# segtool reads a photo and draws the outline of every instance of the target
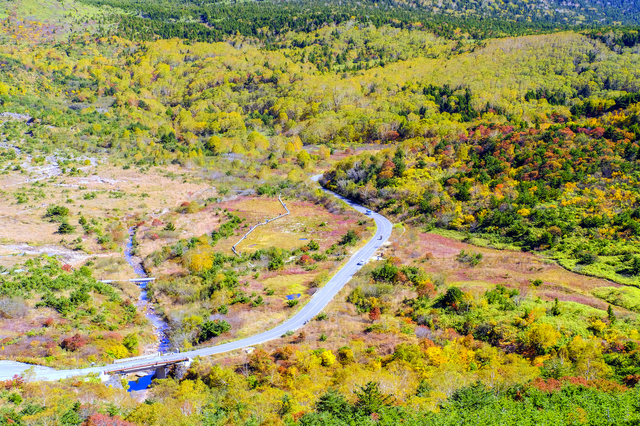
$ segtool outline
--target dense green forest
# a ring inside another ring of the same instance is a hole
[[[638,6],[636,2],[608,2],[606,6],[594,1],[578,1],[568,7],[561,2],[535,2],[513,1],[508,3],[460,1],[380,2],[376,1],[328,3],[313,1],[265,2],[214,3],[195,1],[174,2],[170,1],[156,2],[117,0],[82,0],[94,5],[102,6],[106,5],[127,11],[133,16],[120,18],[119,32],[128,36],[146,39],[155,36],[166,38],[176,37],[202,41],[218,41],[229,35],[240,34],[272,42],[289,31],[310,32],[327,25],[337,25],[355,19],[378,26],[391,25],[401,28],[416,28],[429,31],[445,37],[452,36],[462,28],[463,32],[476,39],[541,32],[585,25],[622,23],[627,24],[637,24]]]
[[[561,20],[540,18],[533,21],[521,20],[503,20],[492,16],[435,14],[420,9],[365,3],[348,3],[341,5],[316,2],[288,2],[283,4],[268,2],[251,2],[232,4],[201,5],[193,3],[184,4],[148,2],[133,2],[113,0],[86,0],[91,4],[98,6],[109,6],[125,10],[131,14],[115,18],[118,23],[117,33],[132,39],[147,40],[158,38],[180,38],[197,41],[220,41],[237,34],[261,40],[273,48],[278,48],[280,39],[291,31],[309,33],[326,26],[338,25],[355,20],[378,27],[382,25],[426,31],[448,38],[465,38],[482,39],[494,37],[522,35],[555,31],[581,25],[580,22],[571,23]]]
[[[448,39],[462,40],[466,39],[481,40],[489,38],[535,34],[592,27],[595,22],[602,24],[637,24],[638,6],[635,2],[608,3],[606,7],[597,2],[580,1],[567,8],[559,2],[510,2],[506,5],[492,2],[375,2],[354,2],[326,3],[311,1],[215,3],[193,1],[177,2],[166,1],[160,2],[117,0],[82,0],[88,4],[110,7],[127,12],[112,18],[118,26],[110,32],[135,40],[151,40],[159,38],[179,38],[196,41],[221,41],[232,35],[241,35],[264,42],[269,49],[277,49],[283,46],[282,39],[289,33],[310,33],[326,26],[340,25],[352,21],[375,26],[389,25],[396,28],[426,31]],[[631,41],[626,36],[624,43]]]

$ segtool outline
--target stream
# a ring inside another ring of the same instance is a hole
[[[169,326],[160,316],[156,314],[148,299],[147,282],[137,284],[141,290],[139,300],[137,304],[138,309],[142,310],[149,321],[155,329],[155,333],[158,339],[158,352],[163,353],[170,351],[170,344],[168,336]],[[140,278],[148,278],[141,264],[132,253],[133,251],[133,239],[135,234],[134,227],[128,229],[129,238],[124,251],[125,258]],[[128,382],[129,387],[128,392],[146,390],[151,384],[154,374],[153,372]]]
[[[170,343],[167,333],[169,329],[168,325],[154,310],[149,301],[146,288],[148,283],[138,283],[141,291],[137,307],[144,312],[147,318],[153,326],[159,342],[158,351],[164,353],[170,351]],[[133,227],[128,229],[129,239],[124,251],[124,256],[127,261],[133,268],[136,274],[141,278],[148,278],[140,262],[137,261],[132,253],[133,251],[133,238],[135,233]]]

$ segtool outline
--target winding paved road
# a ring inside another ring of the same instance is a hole
[[[159,357],[140,359],[128,361],[122,360],[115,364],[105,366],[71,370],[45,370],[38,367],[34,373],[37,380],[46,380],[51,381],[76,376],[81,376],[93,373],[99,373],[156,362],[164,362],[189,357],[213,355],[236,350],[277,339],[287,332],[301,328],[305,323],[317,316],[361,267],[360,262],[368,260],[382,244],[388,240],[392,231],[392,226],[391,222],[378,213],[373,212],[369,215],[376,221],[377,231],[371,240],[355,254],[351,258],[322,288],[315,293],[311,299],[298,313],[275,328],[241,340],[210,347],[206,347],[176,354],[172,354]],[[0,365],[0,380],[10,378],[15,374],[19,374],[25,367],[21,363],[21,367],[9,368]],[[330,191],[324,190],[343,200],[356,210],[364,214],[368,209]],[[313,176],[313,180],[317,181],[321,176]]]

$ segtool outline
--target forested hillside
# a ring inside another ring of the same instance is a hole
[[[237,33],[272,43],[290,31],[308,33],[327,25],[339,25],[354,19],[367,24],[379,25],[389,25],[400,28],[426,29],[439,35],[448,37],[466,34],[476,39],[554,31],[562,28],[614,24],[638,24],[640,6],[635,0],[602,2],[593,0],[565,1],[512,1],[508,2],[488,1],[484,2],[439,0],[408,1],[320,2],[312,0],[279,2],[266,1],[229,4],[222,2],[187,1],[178,3],[170,1],[155,2],[120,0],[81,0],[86,3],[98,6],[109,6],[128,12],[129,16],[120,16],[115,19],[119,22],[118,33],[138,39],[166,38],[177,37],[200,41],[218,41]]]
[[[145,377],[112,378],[106,386],[94,377],[50,383],[35,381],[31,370],[0,384],[0,425],[452,425],[456,424],[519,425],[636,425],[639,421],[640,343],[640,82],[639,5],[637,1],[374,1],[352,2],[282,1],[241,2],[92,0],[22,0],[0,4],[0,370],[19,360],[45,368],[103,366],[127,357],[236,341],[274,327],[296,314],[376,232],[373,219],[321,190],[310,177],[322,174],[321,184],[386,216],[395,223],[389,241],[373,241],[376,251],[318,316],[273,341],[216,357],[195,358],[189,369],[176,369],[146,390]],[[143,289],[130,280],[145,274],[156,279]]]
[[[637,245],[639,218],[637,200],[637,146],[639,115],[638,106],[624,107],[638,96],[626,96],[607,105],[574,106],[572,111],[599,117],[586,119],[573,118],[556,114],[550,118],[554,122],[526,130],[512,125],[478,125],[456,141],[409,142],[395,151],[345,160],[325,176],[325,185],[412,223],[456,229],[497,242],[510,243],[531,251],[548,251],[569,267],[583,272],[607,277],[619,282],[638,284],[639,264]],[[617,111],[604,113],[617,107]]]

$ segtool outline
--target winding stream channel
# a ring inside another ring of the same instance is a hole
[[[141,290],[137,307],[145,313],[145,315],[154,328],[154,331],[158,339],[158,352],[163,353],[170,351],[170,344],[168,336],[169,326],[155,311],[151,305],[148,297],[147,282],[137,283]],[[133,242],[135,235],[134,226],[128,229],[129,238],[124,251],[125,258],[140,278],[148,278],[141,263],[136,256],[133,255],[134,247]],[[128,382],[129,387],[127,391],[142,391],[149,388],[155,373],[151,372]]]
[[[148,298],[147,282],[138,283],[141,290],[140,296],[137,305],[138,309],[142,310],[153,327],[158,338],[158,351],[164,353],[170,351],[170,344],[168,336],[169,326],[154,310]],[[146,278],[148,277],[143,268],[141,263],[133,254],[133,241],[135,234],[134,227],[128,228],[129,237],[124,252],[125,259],[133,268],[135,273],[141,278]]]

